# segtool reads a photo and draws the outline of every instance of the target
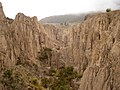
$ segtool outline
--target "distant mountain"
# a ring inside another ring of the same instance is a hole
[[[84,18],[87,14],[88,13],[84,13],[80,14],[73,14],[63,15],[59,15],[47,17],[40,20],[40,22],[47,23],[62,23],[69,22],[70,23],[75,22],[79,22],[83,20],[84,20]]]

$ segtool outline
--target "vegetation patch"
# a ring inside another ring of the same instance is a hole
[[[50,58],[52,54],[51,55],[52,49],[46,47],[44,48],[39,52],[38,53],[38,57],[36,58],[40,61],[43,61],[48,60],[49,56]]]
[[[12,69],[6,69],[3,73],[1,78],[0,81],[7,90],[19,90],[23,89],[24,85],[24,82],[22,78],[18,73],[14,73]]]
[[[63,67],[58,69],[54,69],[54,68],[49,69],[49,74],[47,74],[49,78],[46,78],[46,77],[41,80],[42,85],[41,83],[41,85],[45,88],[49,88],[51,90],[75,90],[79,89],[75,87],[75,84],[73,80],[76,79],[81,78],[77,72],[75,72],[73,67],[71,66],[67,66],[69,67]]]
[[[106,12],[110,12],[111,10],[111,8],[107,8],[106,11]]]

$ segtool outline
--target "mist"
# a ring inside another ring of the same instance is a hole
[[[21,12],[25,14],[25,15],[32,16],[37,16],[39,20],[40,19],[41,19],[45,17],[56,15],[72,14],[88,12],[94,11],[92,12],[99,11],[104,11],[108,8],[111,8],[113,10],[120,9],[120,0],[29,0],[31,1],[23,0],[12,0],[12,2],[9,0],[2,0],[3,6],[5,14],[9,17],[14,18],[17,13]]]

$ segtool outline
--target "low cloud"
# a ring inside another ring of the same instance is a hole
[[[120,0],[101,0],[97,2],[96,3],[96,9],[99,10],[105,10],[107,8],[111,8],[113,10],[120,9]]]
[[[113,2],[116,6],[116,8],[120,9],[120,0],[112,0]]]

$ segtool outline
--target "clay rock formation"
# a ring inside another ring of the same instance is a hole
[[[67,47],[62,50],[61,51],[63,57],[66,62],[66,64],[73,65],[76,69],[78,71],[82,74],[82,77],[80,81],[80,86],[79,90],[119,90],[120,88],[120,80],[119,75],[120,77],[120,71],[119,66],[120,68],[120,61],[119,63],[120,57],[120,43],[119,39],[120,35],[119,33],[120,31],[119,26],[120,28],[119,20],[120,22],[120,11],[111,11],[113,12],[106,13],[102,13],[96,14],[87,18],[85,21],[78,25],[73,26],[70,30],[70,31],[66,36],[68,40]]]
[[[120,43],[119,39],[120,35],[120,28],[119,30],[120,23],[119,25],[120,18],[119,13],[120,15],[120,11],[114,11],[112,12],[95,15],[91,18],[87,19],[84,23],[86,30],[84,31],[89,31],[84,34],[85,36],[85,41],[87,41],[85,45],[85,54],[86,58],[89,58],[88,65],[88,66],[84,72],[83,74],[83,78],[81,80],[80,90],[82,89],[83,90],[119,90],[120,88],[120,77],[119,79],[120,73],[119,74],[120,70],[118,67],[120,67],[120,61],[119,63],[120,57]],[[88,55],[89,53],[89,57]]]
[[[5,18],[5,15],[3,11],[2,3],[0,1],[0,20]]]
[[[56,53],[58,53],[56,49],[52,48],[54,47],[58,48],[57,45],[57,44],[61,44],[57,41],[59,37],[61,37],[62,33],[60,36],[59,31],[61,31],[52,27],[46,26],[51,29],[49,30],[46,28],[47,27],[38,22],[37,17],[30,17],[26,16],[22,13],[18,13],[15,18],[14,20],[9,18],[6,18],[3,11],[2,6],[0,3],[1,6],[0,13],[1,16],[0,21],[0,63],[0,70],[2,70],[6,67],[12,67],[19,63],[26,63],[26,62],[30,64],[31,67],[33,63],[34,64],[39,64],[37,61],[38,52],[41,52],[42,48],[47,47],[53,49],[53,54]],[[54,55],[53,55],[53,61],[58,56]]]
[[[78,24],[66,27],[61,27],[50,25],[44,25],[38,22],[37,18],[35,17],[31,17],[33,18],[23,15],[25,14],[19,13],[17,14],[14,20],[5,17],[2,7],[1,2],[0,5],[0,76],[2,75],[3,71],[7,68],[19,68],[18,71],[23,73],[26,77],[25,78],[30,74],[31,76],[42,77],[41,73],[43,68],[39,61],[37,59],[38,52],[42,52],[42,49],[45,47],[51,48],[53,50],[52,52],[52,56],[47,63],[51,63],[51,66],[54,66],[58,68],[58,66],[62,63],[66,65],[64,66],[73,66],[76,71],[81,75],[81,79],[77,82],[79,86],[78,90],[120,90],[120,35],[120,12],[119,10],[106,13],[100,13],[89,16],[82,22]],[[7,90],[0,83],[0,89],[3,88],[3,90]],[[46,67],[49,68],[49,65]],[[28,75],[27,73],[28,71],[29,73]]]
[[[38,52],[40,49],[40,36],[39,36],[41,28],[36,22],[37,22],[36,19],[37,18],[33,18],[27,17],[21,13],[17,14],[15,19],[10,25],[7,21],[7,19],[4,21],[6,22],[1,25],[2,26],[4,27],[0,28],[2,30],[0,30],[2,35],[0,36],[2,37],[0,41],[1,42],[3,46],[1,46],[2,53],[3,51],[4,53],[4,60],[5,58],[4,62],[11,65],[15,65],[17,59],[19,58],[26,57],[29,61],[29,58],[34,61],[35,56],[36,52]]]
[[[6,70],[12,69],[14,71],[12,72],[17,72],[21,74],[21,76],[19,77],[23,78],[24,81],[26,86],[24,87],[23,85],[23,90],[27,90],[27,86],[29,86],[29,79],[35,77],[39,78],[40,76],[41,78],[42,66],[41,67],[40,62],[37,58],[38,56],[38,52],[42,52],[42,49],[46,47],[51,48],[53,48],[54,44],[56,45],[56,40],[52,40],[54,39],[49,35],[50,33],[46,32],[45,28],[42,24],[38,22],[37,17],[32,17],[26,16],[22,13],[18,13],[15,18],[14,20],[7,17],[5,17],[1,3],[0,4],[0,76],[1,78],[5,71]],[[57,50],[53,50],[53,54],[52,61],[55,66],[57,62],[55,58],[57,58],[59,54],[60,53],[55,51]],[[1,85],[1,79],[0,80],[0,90],[9,90],[3,85],[5,84]],[[52,34],[56,31],[54,30],[55,31],[50,31],[52,32],[51,35]],[[9,83],[9,82],[10,81],[6,82]],[[56,35],[55,33],[54,36]],[[19,89],[21,90],[20,87]],[[57,66],[59,66],[58,64]],[[9,86],[8,88],[10,88]]]

